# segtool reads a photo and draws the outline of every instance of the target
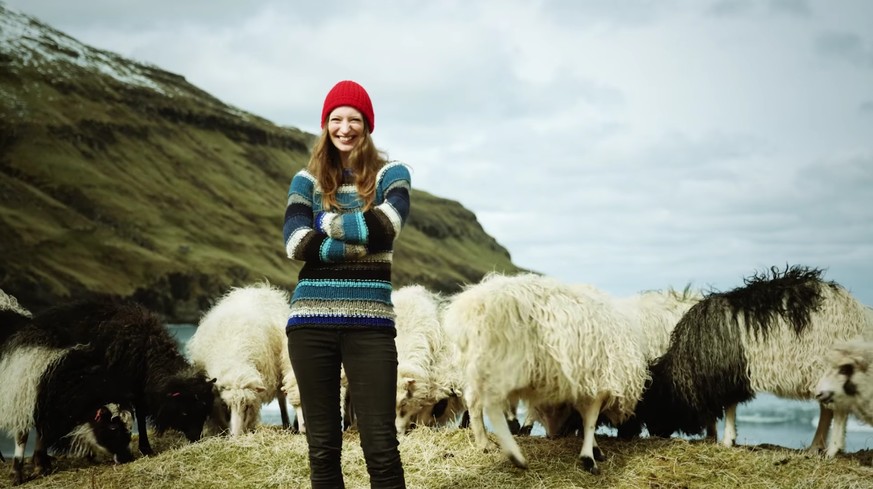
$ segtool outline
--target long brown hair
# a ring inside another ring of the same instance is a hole
[[[330,139],[328,125],[326,124],[314,145],[307,169],[315,178],[322,191],[322,202],[325,210],[340,210],[336,196],[339,187],[343,182],[343,169],[339,152]],[[374,204],[376,189],[376,178],[378,171],[387,163],[387,156],[381,151],[377,149],[370,135],[369,130],[363,130],[361,134],[361,139],[349,155],[349,165],[355,176],[355,183],[359,196],[363,203],[363,210],[369,210]]]

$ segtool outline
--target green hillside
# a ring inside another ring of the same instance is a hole
[[[284,286],[293,287],[300,264],[285,258],[281,230],[288,183],[292,175],[305,164],[314,135],[281,126],[228,105],[187,82],[184,77],[87,46],[31,18],[0,6],[0,229],[0,287],[34,310],[68,298],[97,294],[132,297],[165,314],[169,321],[195,321],[212,300],[230,286],[265,279]],[[485,233],[473,214],[458,203],[415,189],[410,222],[397,242],[394,273],[395,286],[417,283],[448,293],[492,270],[517,271],[506,249]]]

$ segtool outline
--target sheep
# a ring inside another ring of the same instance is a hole
[[[296,390],[296,380],[293,375],[285,332],[285,325],[291,312],[288,293],[267,283],[262,283],[243,287],[233,288],[222,297],[202,316],[196,331],[187,344],[188,355],[195,366],[206,371],[209,377],[215,378],[220,400],[230,409],[229,430],[231,437],[254,431],[259,421],[262,405],[278,399],[283,427],[287,429],[290,424],[287,410],[286,391]],[[220,418],[215,420],[223,430],[228,428],[227,421]]]
[[[824,355],[832,343],[870,334],[863,307],[839,284],[821,279],[822,270],[796,265],[781,271],[775,267],[745,279],[745,285],[727,292],[710,292],[684,315],[674,329],[668,350],[652,364],[652,381],[638,408],[638,415],[653,435],[667,437],[677,431],[692,435],[706,432],[715,439],[715,422],[725,415],[725,429],[722,444],[732,447],[736,439],[736,406],[753,398],[757,392],[765,391],[789,399],[813,399],[815,385],[825,368]],[[830,421],[834,420],[836,433],[845,433],[846,414],[821,406],[820,422],[809,449],[819,451],[825,448]],[[831,438],[826,453],[830,458],[843,448],[843,438],[836,436]]]
[[[468,286],[451,298],[444,317],[447,330],[459,343],[465,396],[475,437],[481,448],[490,448],[482,417],[483,411],[491,421],[501,449],[517,467],[526,468],[528,464],[509,431],[503,412],[506,401],[524,400],[533,410],[541,405],[557,405],[568,401],[581,413],[585,423],[584,441],[579,457],[585,469],[592,473],[599,473],[595,460],[605,459],[594,438],[594,425],[601,411],[617,424],[630,417],[648,379],[643,343],[630,317],[591,294],[586,294],[550,278],[528,273],[510,276],[491,273],[476,285]]]
[[[873,366],[873,341],[857,339],[853,341],[835,344],[826,356],[827,369],[817,384],[815,392],[816,399],[824,405],[836,412],[845,411],[854,414],[867,424],[873,425],[873,377],[871,377],[871,366]],[[834,436],[845,436],[845,432],[840,432],[835,428]]]
[[[16,440],[13,462],[12,480],[16,485],[24,482],[24,452],[30,429],[36,430],[36,445],[33,453],[34,475],[47,474],[51,469],[51,460],[48,455],[48,450],[92,457],[99,455],[112,456],[118,464],[132,460],[130,449],[132,418],[130,408],[118,403],[125,403],[129,393],[112,381],[113,373],[101,364],[102,354],[86,345],[80,345],[70,348],[51,347],[44,333],[33,326],[30,313],[19,306],[15,300],[0,290],[0,393],[0,428]]]
[[[435,365],[437,353],[445,348],[444,344],[446,340],[439,317],[440,297],[420,285],[409,285],[393,291],[391,300],[394,306],[396,331],[396,342],[398,357],[398,376],[395,425],[398,433],[402,434],[407,432],[411,424],[423,410],[429,410],[440,399],[449,395],[438,392],[439,388],[435,381]]]
[[[139,304],[105,298],[95,298],[70,302],[54,306],[35,315],[32,321],[38,330],[47,337],[55,348],[71,348],[77,345],[87,345],[102,356],[102,364],[113,376],[107,383],[107,388],[128,390],[131,394],[131,400],[139,434],[138,447],[143,455],[154,455],[147,432],[147,419],[159,435],[170,428],[181,431],[191,443],[199,439],[206,419],[213,405],[213,380],[207,378],[203,371],[192,366],[183,356],[175,340],[156,315]]]
[[[644,345],[644,358],[648,364],[665,353],[669,345],[671,333],[676,324],[691,307],[702,299],[702,294],[686,286],[681,292],[671,288],[659,290],[648,290],[626,297],[616,298],[590,284],[572,284],[573,289],[578,292],[624,311],[635,324]],[[525,423],[525,431],[529,432],[533,420],[539,420],[546,428],[547,436],[565,436],[581,430],[581,417],[572,410],[572,405],[542,407],[528,412],[528,418]],[[638,419],[634,416],[617,427],[619,437],[628,439],[641,434],[641,427]],[[609,424],[605,418],[597,424]]]
[[[396,427],[398,433],[403,434],[412,426],[425,426],[437,428],[455,425],[466,409],[461,392],[461,379],[457,372],[458,352],[453,342],[447,335],[442,320],[445,299],[441,294],[430,291],[420,285],[409,285],[393,291],[392,298],[396,315],[395,321],[397,332],[396,342],[398,351],[398,378]],[[515,410],[507,407],[507,418],[517,426]]]

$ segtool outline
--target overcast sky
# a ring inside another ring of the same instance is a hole
[[[317,133],[324,95],[337,80],[354,78],[369,91],[375,108],[377,146],[412,167],[414,187],[458,201],[475,212],[486,231],[508,248],[516,264],[572,282],[591,283],[620,296],[669,286],[726,289],[742,285],[742,278],[775,265],[800,264],[828,269],[825,277],[847,286],[862,302],[873,305],[873,2],[866,0],[439,1],[395,0],[294,2],[223,0],[5,0],[8,6],[38,18],[85,43],[172,71],[226,102],[282,125]]]

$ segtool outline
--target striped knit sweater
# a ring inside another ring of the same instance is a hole
[[[304,169],[293,177],[289,189],[283,228],[286,252],[289,258],[304,261],[291,302],[292,311],[285,329],[308,326],[336,328],[361,327],[394,328],[394,314],[391,299],[391,270],[394,241],[406,221],[410,207],[410,176],[407,166],[397,162],[389,162],[377,173],[375,205],[364,212],[351,175],[347,175],[336,196],[342,212],[328,212],[323,208],[321,191],[313,175]]]

